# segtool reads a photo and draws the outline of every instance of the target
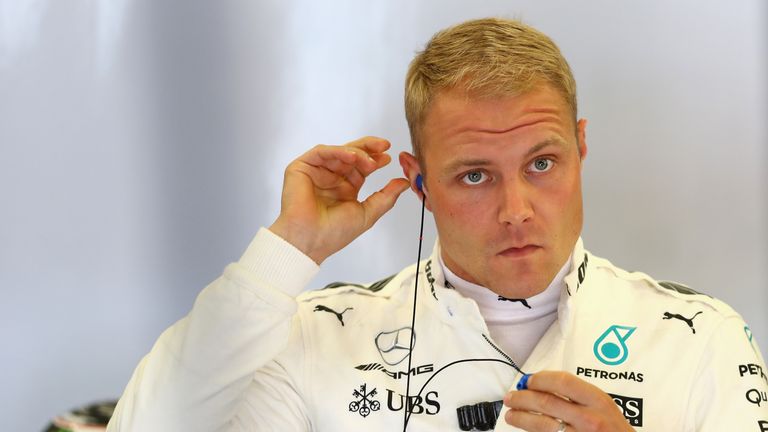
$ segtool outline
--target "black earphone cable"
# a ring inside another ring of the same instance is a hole
[[[483,358],[479,359],[462,359],[451,362],[440,368],[431,375],[422,386],[415,397],[419,398],[427,386],[440,372],[456,364],[476,362],[489,362],[500,363],[511,367],[523,375],[526,375],[517,365],[514,361],[506,361],[501,359]],[[406,424],[410,417],[409,410],[406,408]],[[407,407],[407,401],[405,406]]]
[[[406,432],[407,427],[410,417],[410,385],[412,362],[412,358],[415,336],[415,323],[418,293],[419,270],[421,258],[423,239],[424,222],[426,198],[424,193],[421,178],[417,178],[417,185],[422,197],[422,201],[419,234],[419,239],[414,286],[412,315],[411,326],[411,333],[409,345],[408,361],[404,407],[403,432]],[[501,354],[509,361],[505,361],[500,359],[463,359],[450,362],[433,373],[422,386],[416,395],[417,399],[422,393],[429,383],[441,372],[451,366],[462,363],[475,362],[493,362],[505,364],[513,368],[521,374],[526,375],[518,366],[514,361],[501,351],[484,335],[482,336]]]
[[[421,187],[419,187],[422,197],[422,202],[420,223],[419,236],[419,242],[417,258],[413,298],[413,303],[411,329],[411,335],[409,345],[407,376],[406,382],[405,403],[403,426],[403,432],[406,432],[406,430],[409,418],[409,395],[412,361],[412,357],[414,345],[415,333],[415,322],[417,302],[419,271],[422,249],[424,224],[425,206],[425,195]]]

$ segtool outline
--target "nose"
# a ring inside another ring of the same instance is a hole
[[[530,200],[530,192],[529,187],[524,180],[518,179],[509,179],[501,185],[500,189],[499,206],[499,222],[505,224],[510,224],[514,225],[524,223],[532,218],[534,214],[532,204]]]

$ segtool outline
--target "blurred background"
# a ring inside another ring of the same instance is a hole
[[[40,430],[52,416],[89,401],[119,397],[135,366],[161,332],[188,311],[197,293],[240,255],[260,226],[269,225],[278,213],[283,166],[313,145],[344,143],[365,134],[390,138],[396,153],[410,146],[402,105],[403,78],[409,61],[435,31],[466,19],[490,15],[520,18],[549,34],[559,44],[574,69],[579,88],[580,116],[588,118],[589,155],[585,166],[585,246],[622,267],[681,282],[722,299],[741,312],[764,350],[768,347],[768,149],[768,9],[762,0],[731,2],[698,0],[629,2],[400,0],[376,1],[0,0],[0,383],[0,417],[4,430]],[[419,205],[410,193],[373,229],[326,263],[314,286],[337,280],[374,281],[416,260]],[[401,171],[395,163],[370,180],[365,191],[375,191]],[[434,230],[429,223],[426,243],[434,242]]]

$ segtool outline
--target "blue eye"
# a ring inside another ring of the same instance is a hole
[[[488,178],[486,174],[480,171],[473,171],[466,174],[462,177],[462,181],[466,184],[471,185],[475,185],[484,182]]]
[[[554,163],[551,159],[545,158],[540,158],[533,161],[529,167],[531,171],[539,173],[545,172],[551,169]]]

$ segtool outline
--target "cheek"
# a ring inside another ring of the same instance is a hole
[[[465,230],[471,230],[478,225],[479,222],[490,214],[486,201],[478,194],[453,194],[445,197],[433,208],[436,219],[440,219],[444,223],[456,226],[463,225]]]
[[[583,207],[581,190],[581,186],[578,178],[553,191],[553,203],[552,216],[556,217],[562,221],[565,230],[570,231],[575,230],[580,231],[580,227],[583,216]]]
[[[559,231],[561,226],[568,231],[570,227],[579,222],[582,212],[582,201],[579,177],[572,174],[568,176],[564,176],[541,185],[537,192],[537,198],[532,201],[534,212],[538,219],[551,229],[555,231]]]
[[[490,233],[486,233],[490,225],[487,219],[492,212],[487,209],[483,201],[474,196],[454,194],[446,194],[434,202],[433,213],[435,223],[444,246],[451,248],[456,256],[464,251],[477,249],[478,243],[489,237]]]
[[[574,203],[581,202],[581,183],[580,172],[574,167],[570,167],[560,172],[559,176],[553,179],[546,187],[547,194],[552,197],[552,201],[561,207],[566,208],[573,207]]]

